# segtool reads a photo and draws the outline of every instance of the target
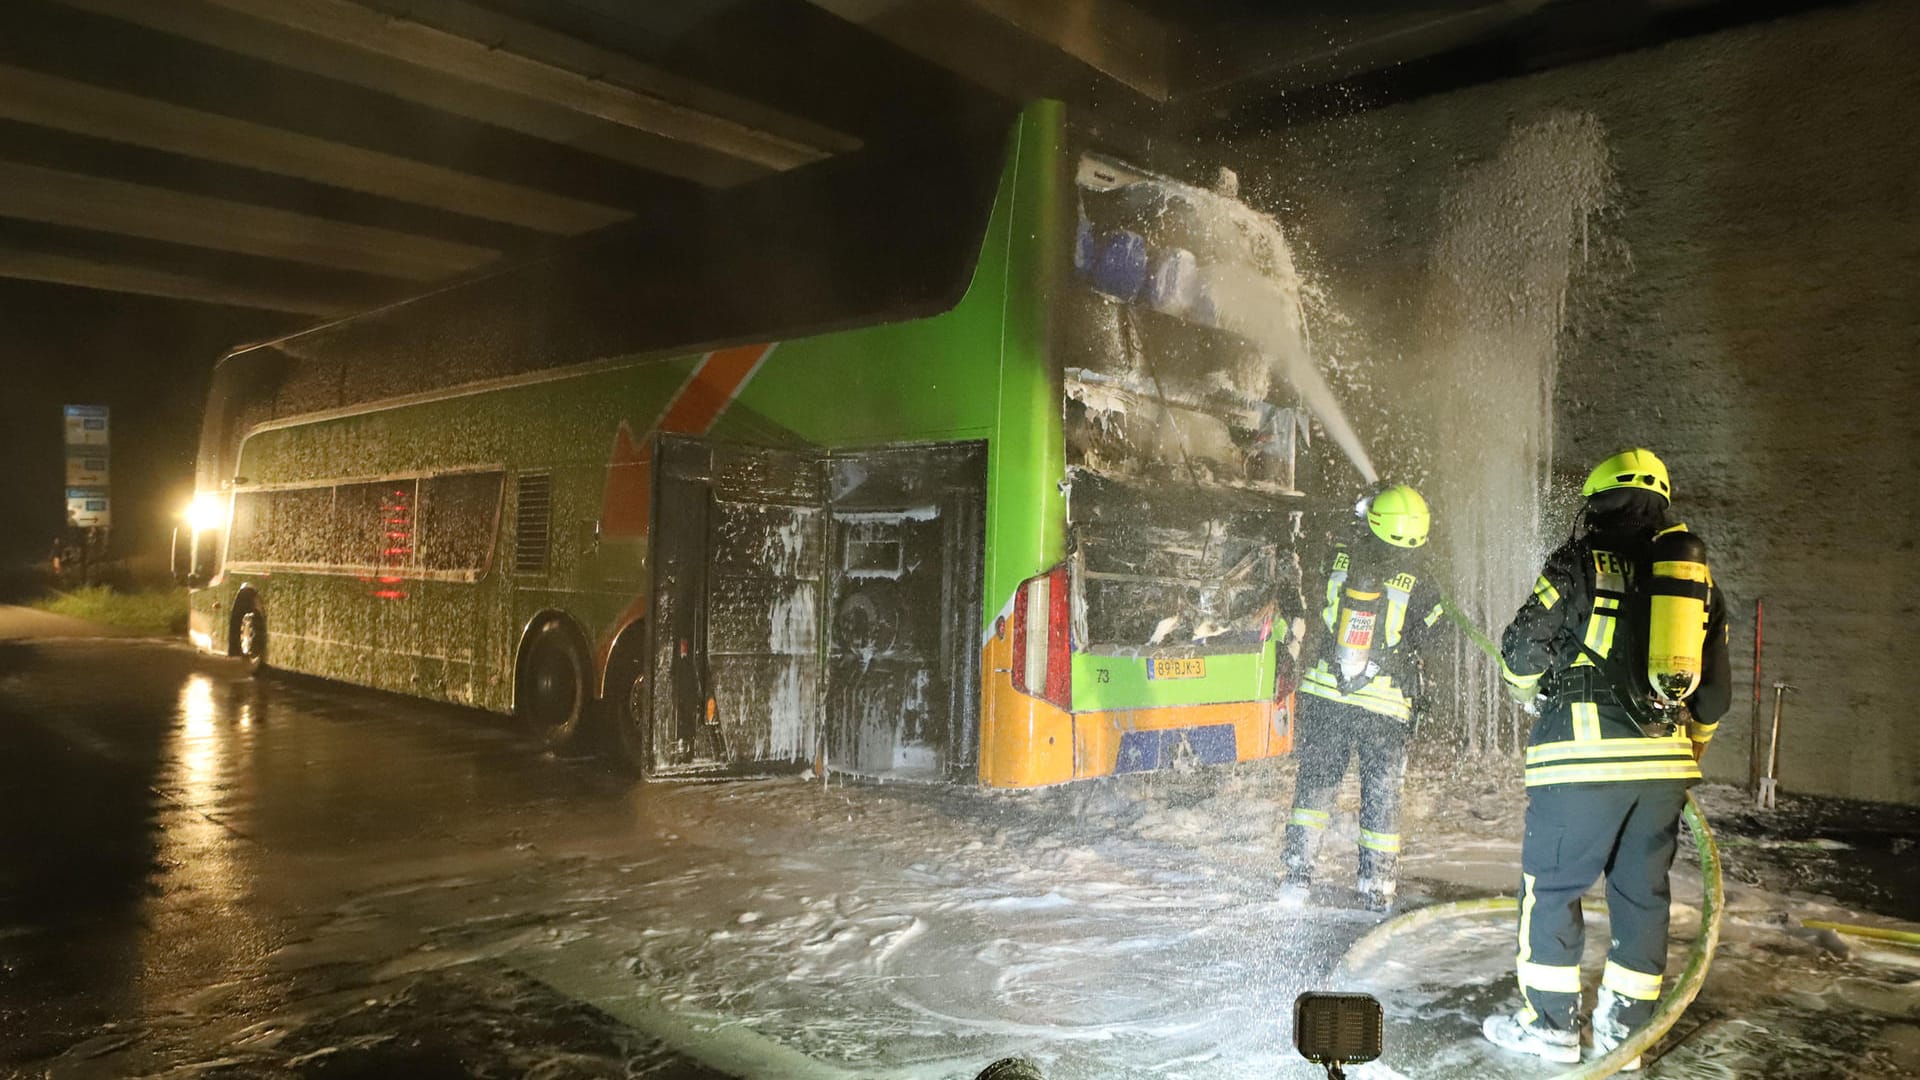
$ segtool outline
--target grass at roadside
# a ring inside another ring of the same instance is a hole
[[[183,588],[166,587],[121,591],[100,584],[67,591],[59,591],[33,603],[36,608],[57,614],[89,620],[143,633],[158,635],[179,635],[185,633],[188,617],[187,594]]]

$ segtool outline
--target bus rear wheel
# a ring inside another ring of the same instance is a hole
[[[605,736],[608,753],[616,765],[636,775],[646,775],[653,767],[652,753],[651,698],[653,690],[644,634],[636,635],[641,645],[629,648],[616,648],[608,666],[603,703],[606,729]]]
[[[560,620],[547,621],[531,634],[525,646],[517,688],[515,712],[529,725],[545,747],[558,750],[570,746],[578,736],[590,699],[589,671],[585,655],[574,634]]]

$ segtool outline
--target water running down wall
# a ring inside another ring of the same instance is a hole
[[[1494,158],[1466,167],[1440,207],[1440,227],[1431,249],[1418,348],[1426,353],[1428,446],[1424,487],[1436,510],[1434,545],[1450,595],[1467,620],[1497,635],[1526,596],[1567,515],[1551,513],[1555,385],[1570,282],[1592,250],[1592,226],[1610,200],[1615,184],[1604,130],[1591,114],[1557,113],[1516,126]],[[1521,746],[1526,735],[1519,716],[1508,706],[1495,669],[1463,636],[1453,642],[1450,713],[1462,726],[1468,752],[1496,752]]]

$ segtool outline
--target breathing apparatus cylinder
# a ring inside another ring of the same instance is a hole
[[[1652,574],[1649,587],[1647,679],[1655,694],[1666,703],[1678,703],[1697,690],[1701,677],[1711,586],[1704,542],[1689,532],[1675,529],[1656,538],[1651,548]]]
[[[1337,680],[1342,693],[1352,693],[1378,674],[1379,666],[1373,659],[1373,652],[1380,633],[1385,601],[1384,592],[1379,585],[1351,576],[1342,587],[1335,622],[1335,664]]]

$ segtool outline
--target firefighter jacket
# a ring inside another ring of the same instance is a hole
[[[1731,687],[1724,599],[1709,577],[1708,619],[1700,683],[1687,701],[1692,722],[1663,733],[1659,725],[1641,726],[1651,716],[1652,695],[1646,675],[1648,594],[1645,586],[1651,576],[1650,547],[1655,537],[1686,527],[1658,522],[1573,537],[1550,556],[1531,593],[1502,637],[1503,678],[1521,694],[1537,690],[1548,699],[1531,731],[1526,756],[1526,785],[1700,779],[1697,755],[1730,705]]]
[[[1328,575],[1319,622],[1327,634],[1308,653],[1318,658],[1301,679],[1300,692],[1351,705],[1404,722],[1411,722],[1418,678],[1416,648],[1424,634],[1439,620],[1444,611],[1438,588],[1409,556],[1397,560],[1378,543],[1363,540],[1356,551],[1345,544],[1337,544]],[[1357,682],[1350,675],[1346,691],[1342,691],[1341,646],[1359,641],[1367,637],[1367,658],[1376,670],[1372,677]],[[1369,605],[1372,617],[1363,625],[1342,625],[1343,603],[1349,583]]]

